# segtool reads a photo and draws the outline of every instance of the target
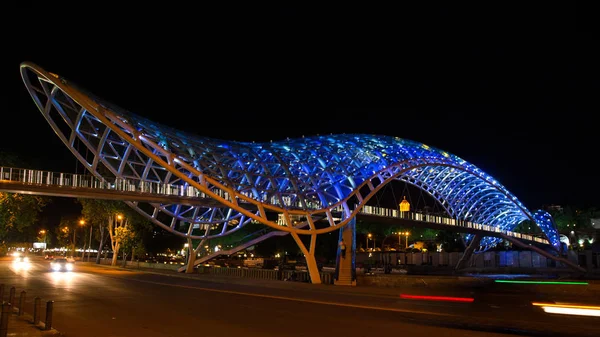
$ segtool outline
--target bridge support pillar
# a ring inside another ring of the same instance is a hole
[[[185,270],[185,273],[194,273],[195,262],[196,260],[196,256],[199,250],[204,244],[206,240],[205,239],[201,240],[201,241],[195,249],[194,250],[192,239],[188,237],[187,239],[188,249],[188,258]]]
[[[303,253],[305,257],[310,278],[311,278],[311,283],[316,284],[321,284],[321,279],[315,257],[315,251],[317,235],[315,234],[311,234],[311,239],[310,246],[308,250],[296,232],[291,234],[297,244]]]
[[[356,286],[356,270],[355,266],[356,248],[356,219],[354,216],[347,225],[340,229],[336,261],[336,269],[334,281],[334,285],[339,285]]]
[[[459,270],[464,268],[466,263],[467,263],[472,256],[474,251],[479,245],[483,236],[480,234],[475,234],[471,241],[465,250],[464,254],[463,255],[459,260],[455,268],[455,270]]]

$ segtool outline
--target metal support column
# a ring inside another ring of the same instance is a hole
[[[334,285],[346,285],[355,286],[356,284],[356,218],[352,218],[347,225],[340,229],[339,234],[339,240],[337,249],[336,266]],[[346,248],[344,252],[342,252],[340,242],[342,242]]]
[[[474,236],[469,244],[465,250],[464,254],[463,255],[458,262],[454,270],[458,270],[463,269],[466,263],[471,257],[474,251],[479,245],[483,236],[479,234],[474,235]]]

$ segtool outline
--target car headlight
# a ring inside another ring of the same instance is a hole
[[[62,267],[58,264],[54,264],[50,266],[52,267],[51,268],[55,271],[59,271],[61,268]]]
[[[70,263],[66,265],[66,270],[68,271],[72,271],[73,269],[73,264]]]
[[[29,258],[28,257],[24,257],[23,260],[23,262],[29,262]]]

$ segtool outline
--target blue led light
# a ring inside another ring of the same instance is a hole
[[[538,210],[533,213],[533,215],[535,222],[546,236],[552,245],[553,246],[558,249],[560,246],[560,238],[558,230],[554,220],[551,215],[547,212],[543,210]]]

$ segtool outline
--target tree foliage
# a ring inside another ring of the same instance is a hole
[[[27,228],[37,222],[39,213],[41,212],[47,201],[43,197],[28,195],[9,193],[4,193],[0,192],[0,238],[4,240],[11,231],[22,232]]]
[[[0,192],[0,240],[13,239],[21,239],[18,234],[21,234],[37,222],[39,214],[45,205],[49,202],[48,198],[38,196],[13,193]],[[0,152],[0,166],[17,167],[22,167],[27,166],[19,157],[13,154],[4,152]]]
[[[143,244],[143,239],[144,234],[149,233],[152,228],[151,224],[148,220],[124,203],[120,201],[116,201],[89,199],[80,199],[78,200],[82,207],[82,214],[85,220],[97,228],[97,237],[100,242],[104,240],[107,230],[113,252],[113,265],[116,264],[116,257],[122,248],[128,253],[135,247]]]
[[[219,245],[224,249],[232,248],[233,246],[238,244],[246,238],[248,238],[252,235],[264,229],[265,233],[271,228],[259,223],[251,222],[238,230],[228,235],[222,237],[216,238],[210,240],[210,246],[213,247]]]
[[[113,253],[116,255],[120,248],[123,254],[123,265],[125,265],[127,254],[132,251],[136,244],[135,239],[136,239],[136,235],[132,229],[130,224],[125,226],[120,226],[115,229],[114,237],[114,241],[117,241],[119,248]]]
[[[565,206],[562,211],[557,211],[551,212],[560,233],[570,232],[572,230],[581,230],[590,229],[591,225],[591,219],[600,217],[600,211],[597,207],[583,208],[575,208],[571,206]]]
[[[61,217],[60,221],[59,226],[54,229],[54,232],[56,240],[56,244],[60,247],[68,247],[71,241],[71,234],[76,222],[76,218],[72,216],[68,216],[66,217]]]

